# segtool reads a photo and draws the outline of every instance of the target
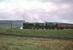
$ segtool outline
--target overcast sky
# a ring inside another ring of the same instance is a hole
[[[0,20],[25,20],[27,22],[60,22],[73,23],[73,0],[0,0]]]

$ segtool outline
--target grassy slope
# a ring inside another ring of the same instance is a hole
[[[38,29],[40,30],[34,29],[36,30],[30,29],[22,29],[24,30],[16,29],[0,29],[0,33],[11,34],[23,35],[27,35],[40,36],[53,37],[60,37],[73,38],[73,29],[71,30],[72,29],[64,30],[44,30]]]

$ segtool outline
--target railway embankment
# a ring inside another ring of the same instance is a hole
[[[59,30],[47,30],[37,29],[39,30],[35,29],[37,30],[29,29],[22,29],[24,30],[16,29],[6,29],[1,31],[0,29],[0,35],[13,36],[26,37],[30,37],[41,38],[45,38],[58,39],[64,39],[68,40],[71,39],[72,41],[73,37],[73,30],[71,29]]]

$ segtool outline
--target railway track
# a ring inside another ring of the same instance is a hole
[[[49,36],[39,36],[27,35],[22,35],[12,34],[0,33],[0,35],[11,36],[23,37],[27,37],[38,38],[42,38],[53,39],[58,39],[69,40],[73,40],[73,36],[72,38],[70,37],[61,37]]]

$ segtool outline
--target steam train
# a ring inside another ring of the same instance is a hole
[[[51,22],[47,23],[23,23],[23,28],[26,29],[73,29],[73,24],[63,23],[54,23]]]

